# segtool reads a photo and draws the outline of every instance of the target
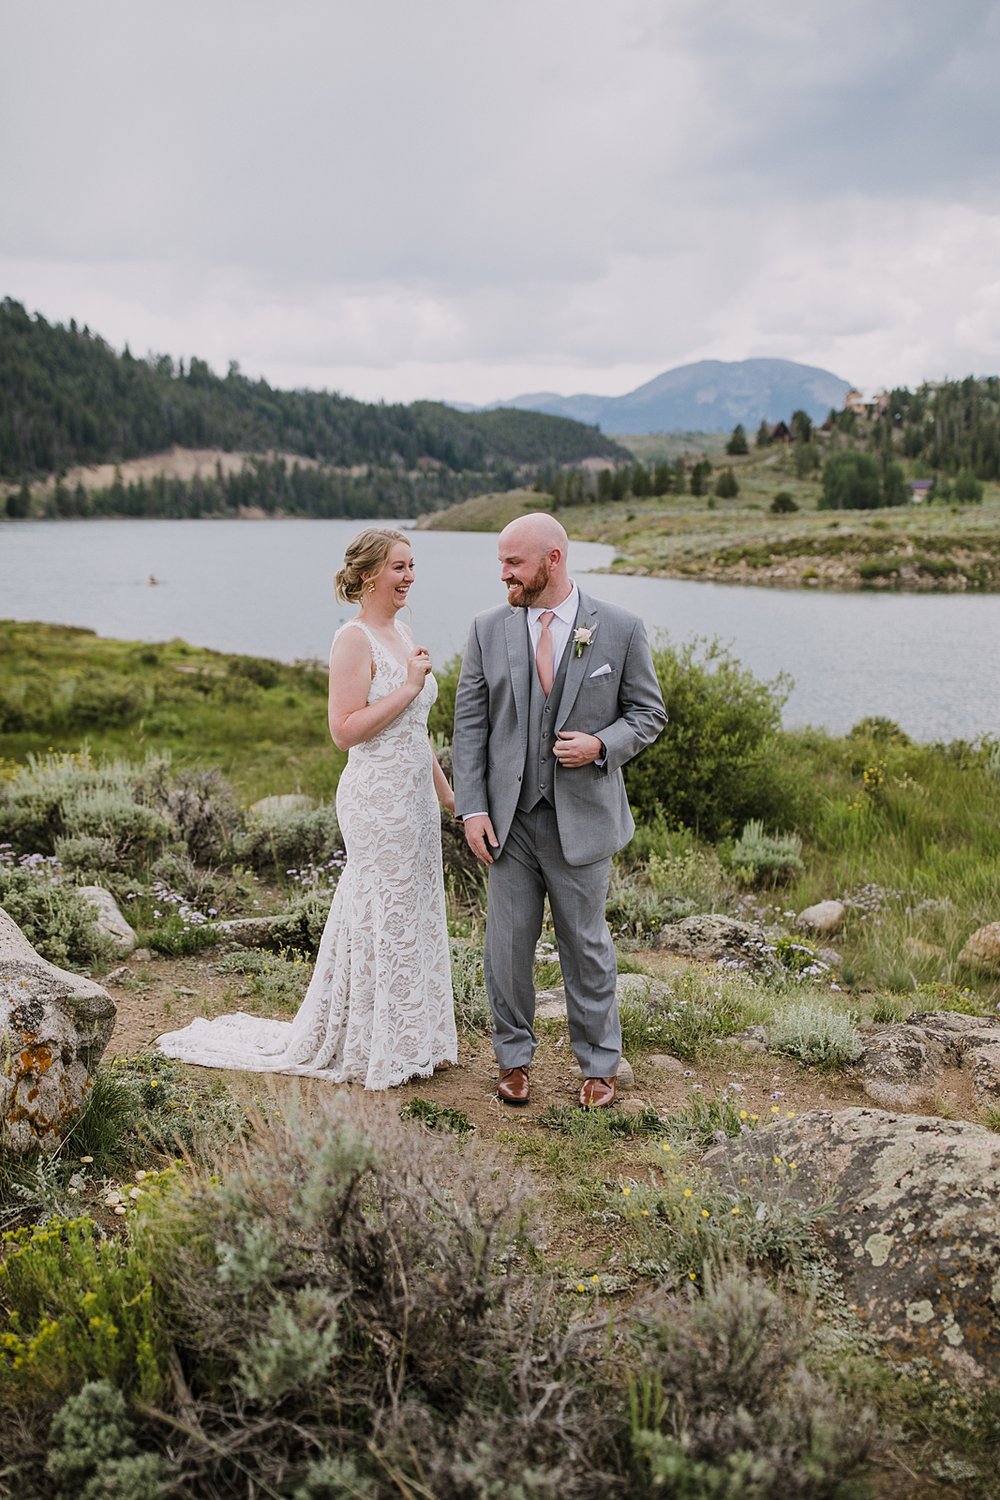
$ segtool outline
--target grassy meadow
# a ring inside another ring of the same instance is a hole
[[[112,889],[147,953],[108,978],[121,1023],[82,1119],[53,1158],[0,1156],[0,1412],[8,1437],[0,1464],[0,1494],[237,1497],[489,1497],[513,1464],[524,1500],[749,1497],[759,1500],[989,1500],[1000,1411],[995,1391],[963,1389],[921,1361],[890,1359],[842,1300],[812,1215],[798,1205],[782,1160],[765,1183],[723,1188],[700,1164],[707,1146],[806,1111],[864,1102],[853,1068],[866,1026],[932,1008],[995,1016],[1000,984],[958,958],[969,932],[1000,917],[1000,748],[993,744],[914,745],[887,720],[869,720],[844,737],[780,729],[780,698],[722,650],[656,653],[671,725],[630,774],[638,834],[616,861],[607,913],[628,985],[621,1020],[637,1083],[615,1111],[589,1116],[574,1108],[564,1019],[540,1020],[536,1107],[504,1113],[490,1097],[489,1021],[482,970],[483,885],[450,824],[442,822],[462,1065],[376,1100],[298,1080],[207,1074],[166,1061],[142,1040],[191,1016],[239,1009],[288,1017],[300,1003],[343,853],[330,801],[343,762],[326,735],[324,672],[199,650],[176,641],[157,646],[99,639],[85,630],[0,623],[0,903],[53,961],[106,976],[115,964],[74,889],[95,880]],[[761,924],[769,962],[743,970],[669,959],[653,942],[665,922],[710,911]],[[795,930],[796,911],[831,896],[848,907],[833,955]],[[279,917],[269,951],[226,948],[212,931],[216,916]],[[261,795],[304,791],[319,804],[261,823],[246,810]],[[431,726],[446,756],[457,664],[450,664]],[[549,931],[535,954],[539,988],[560,982]],[[750,1026],[763,1040],[753,1055],[739,1041]],[[1000,1118],[978,1109],[964,1116],[996,1129]]]
[[[781,445],[736,456],[708,453],[712,468],[706,495],[676,494],[565,506],[557,511],[572,537],[609,544],[617,550],[611,571],[774,586],[846,589],[993,590],[1000,588],[1000,485],[985,485],[982,505],[920,504],[868,511],[818,510],[821,488],[819,471],[798,477],[794,449]],[[444,529],[497,530],[526,510],[551,508],[551,498],[534,490],[473,498],[421,523]],[[723,469],[733,470],[739,494],[726,500],[711,493]],[[798,509],[785,515],[771,511],[776,495],[786,495]],[[637,456],[644,461],[660,460],[659,452],[647,452],[645,440],[635,440]]]

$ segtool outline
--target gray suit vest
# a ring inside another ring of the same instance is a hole
[[[572,647],[571,639],[563,650],[548,699],[542,692],[529,643],[530,677],[529,720],[527,750],[521,790],[517,805],[520,811],[529,811],[542,800],[554,805],[553,777],[557,765],[553,753],[555,734],[553,726]]]

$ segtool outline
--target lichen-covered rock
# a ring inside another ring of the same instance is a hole
[[[995,1105],[1000,1098],[1000,1023],[986,1017],[971,1016],[952,1012],[914,1012],[907,1020],[906,1024],[943,1047],[947,1063],[965,1068],[971,1075],[972,1087],[979,1102],[985,1106]]]
[[[846,908],[842,902],[835,900],[826,900],[806,908],[798,914],[796,922],[799,929],[819,936],[829,936],[838,931],[843,924],[846,914]]]
[[[221,920],[211,924],[211,930],[220,941],[226,941],[238,946],[250,949],[274,947],[285,925],[285,918],[281,916],[273,917],[243,917]]]
[[[1000,1378],[1000,1135],[974,1124],[852,1107],[841,1111],[812,1111],[769,1130],[751,1133],[710,1150],[704,1164],[726,1182],[774,1174],[774,1158],[780,1157],[794,1198],[823,1210],[822,1234],[849,1299],[870,1329],[908,1357],[924,1357],[957,1378]]]
[[[79,893],[88,903],[96,913],[98,930],[119,955],[125,956],[133,952],[137,944],[137,935],[121,912],[111,892],[100,886],[80,886]]]
[[[665,926],[653,937],[653,946],[699,961],[725,962],[752,971],[774,970],[778,967],[773,948],[761,927],[719,914],[714,913],[689,916]]]
[[[7,1149],[24,1152],[38,1145],[52,1153],[83,1108],[93,1072],[109,1042],[115,1019],[115,1005],[105,989],[94,981],[59,969],[41,957],[9,916],[0,908],[0,1123],[0,1143]]]
[[[969,967],[989,973],[1000,973],[1000,922],[994,922],[980,928],[970,935],[959,955],[959,962]]]
[[[865,1037],[864,1052],[861,1062],[863,1088],[867,1096],[884,1109],[911,1108],[930,1101],[941,1070],[948,1060],[945,1047],[940,1041],[907,1024],[893,1024],[882,1027]]]

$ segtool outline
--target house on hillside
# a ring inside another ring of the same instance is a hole
[[[791,442],[792,435],[790,429],[784,421],[780,421],[771,428],[769,435],[769,443],[782,442],[787,443]]]
[[[882,391],[867,397],[855,389],[851,389],[844,397],[844,409],[852,412],[857,416],[870,419],[883,415],[888,408],[890,399],[888,392]]]
[[[935,483],[932,479],[912,479],[908,482],[911,494],[911,503],[921,503],[928,499]]]

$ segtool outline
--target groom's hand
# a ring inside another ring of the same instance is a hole
[[[603,743],[598,737],[584,732],[570,731],[559,731],[553,749],[553,754],[560,766],[570,768],[576,768],[593,763],[605,757],[606,751]]]
[[[490,850],[498,851],[499,845],[490,818],[486,815],[474,815],[464,819],[464,830],[468,845],[478,860],[489,866],[493,863],[493,855]]]

